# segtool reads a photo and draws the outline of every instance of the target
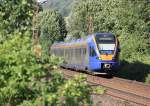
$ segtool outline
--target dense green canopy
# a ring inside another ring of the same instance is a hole
[[[53,9],[58,11],[64,16],[68,16],[72,7],[72,3],[73,4],[75,0],[48,0],[48,2],[44,4],[43,5],[44,9]]]
[[[52,10],[47,10],[40,12],[37,18],[38,20],[36,26],[40,31],[40,42],[42,45],[43,50],[48,53],[49,51],[50,46],[53,42],[54,44],[54,41],[60,41],[60,40],[62,41],[66,36],[67,32],[64,19],[60,13],[56,11]]]
[[[58,64],[61,62],[60,59],[53,56],[43,55],[37,59],[33,50],[31,41],[32,37],[32,21],[34,9],[34,2],[31,0],[0,0],[0,106],[49,106],[47,105],[54,106],[54,105],[61,106],[63,102],[65,106],[66,105],[72,105],[76,106],[80,104],[90,104],[90,93],[94,90],[85,82],[86,78],[82,75],[75,78],[71,80],[65,81],[62,75],[53,71],[56,70]],[[41,29],[41,40],[46,43],[50,40],[51,41],[63,39],[66,33],[65,26],[63,19],[60,14],[54,11],[47,11],[40,14],[42,18],[40,22],[41,26],[36,26]],[[52,37],[49,39],[44,39],[44,37]],[[76,98],[73,97],[76,96]]]
[[[0,32],[1,35],[8,36],[5,34],[11,34],[9,33],[15,32],[17,31],[22,33],[28,30],[31,30],[32,20],[31,22],[34,10],[34,0],[1,0],[0,3]]]
[[[121,68],[119,72],[118,76],[125,78],[137,80],[142,81],[146,78],[148,83],[150,80],[150,74],[147,78],[147,76],[150,72],[150,60],[149,62],[150,56],[150,16],[149,18],[150,10],[150,4],[148,0],[116,0],[79,0],[79,2],[76,2],[71,12],[67,23],[69,23],[68,25],[69,33],[75,38],[79,38],[81,33],[81,37],[83,32],[86,36],[88,34],[88,30],[89,18],[92,17],[93,27],[91,27],[94,33],[95,32],[107,32],[114,33],[119,38],[121,46],[121,54],[120,58],[121,64]]]
[[[129,1],[123,0],[83,0],[81,1],[76,3],[70,16],[69,23],[69,31],[73,31],[76,30],[88,33],[88,25],[89,17],[92,16],[93,20],[93,28],[94,32],[109,32],[114,33],[119,36],[122,44],[122,51],[124,58],[128,58],[133,55],[140,53],[149,53],[150,51],[150,21],[149,16],[150,10],[149,8],[150,6],[147,0],[140,1],[136,1],[128,0]]]

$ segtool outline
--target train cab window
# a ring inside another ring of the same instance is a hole
[[[94,47],[90,47],[90,56],[94,57],[95,55],[96,57],[96,51],[95,53]]]

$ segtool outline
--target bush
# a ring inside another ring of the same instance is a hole
[[[33,84],[34,82],[33,78],[39,78],[43,76],[46,76],[48,72],[43,66],[43,64],[47,63],[49,67],[50,66],[54,64],[56,64],[53,62],[48,60],[48,58],[44,58],[44,57],[38,61],[37,61],[31,48],[29,36],[27,32],[26,33],[22,39],[19,34],[17,34],[14,36],[8,39],[0,45],[0,67],[0,75],[1,73],[0,80],[0,85],[1,83],[0,92],[0,101],[1,105],[5,103],[9,103],[13,105],[19,104],[20,103],[24,100],[28,100],[36,96],[38,92],[36,89],[35,91],[30,88],[29,86]],[[35,88],[33,87],[32,87],[33,89]]]
[[[74,79],[65,81],[62,75],[62,74],[54,72],[55,67],[59,64],[60,59],[55,57],[51,56],[48,57],[47,55],[43,56],[37,60],[35,56],[34,55],[33,51],[30,47],[30,40],[28,36],[29,33],[26,32],[23,38],[19,35],[17,34],[14,36],[10,38],[2,44],[0,46],[0,66],[1,64],[0,71],[0,86],[0,105],[4,105],[9,104],[13,106],[19,105],[21,106],[34,105],[36,106],[40,104],[41,105],[58,105],[58,106],[63,104],[66,105],[75,105],[73,106],[79,105],[88,104],[87,105],[91,103],[90,97],[90,93],[94,90],[86,83],[86,77],[82,76],[83,75],[77,76]]]

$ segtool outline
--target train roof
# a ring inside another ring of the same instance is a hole
[[[78,43],[83,43],[88,41],[88,39],[92,39],[93,36],[98,36],[96,35],[101,36],[105,35],[110,36],[115,36],[111,33],[96,33],[92,34],[87,36],[87,37],[74,40],[68,41],[70,42],[66,42],[60,41],[61,42],[56,42],[51,46],[64,45],[70,45]]]

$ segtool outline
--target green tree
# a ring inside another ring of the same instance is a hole
[[[63,97],[69,98],[70,101],[65,100],[67,106],[72,100],[75,103],[79,103],[79,99],[86,102],[89,100],[89,95],[91,90],[85,82],[85,78],[81,77],[69,81],[65,81],[61,73],[52,72],[61,61],[60,59],[55,57],[46,55],[42,55],[41,58],[36,58],[32,48],[31,41],[31,25],[32,21],[31,16],[34,14],[26,15],[23,11],[29,11],[26,13],[33,11],[32,8],[33,4],[26,0],[19,1],[15,1],[1,0],[0,2],[1,7],[3,3],[3,8],[0,7],[3,11],[0,11],[0,14],[5,16],[6,12],[9,17],[0,17],[1,22],[0,31],[0,38],[6,37],[2,40],[1,38],[0,49],[0,105],[9,105],[14,106],[18,105],[25,106],[38,106],[38,105],[42,106],[54,104],[55,105],[60,105],[61,101]],[[72,94],[70,95],[66,95],[69,89]],[[80,94],[75,97],[73,97],[75,93]],[[58,31],[63,32],[63,29]],[[30,7],[28,9],[26,5]],[[22,6],[25,6],[23,10]],[[65,87],[67,89],[61,89]],[[71,89],[68,88],[68,84],[69,86]],[[11,23],[14,21],[16,23]],[[55,18],[59,19],[60,17]],[[14,17],[14,19],[10,17]],[[27,22],[28,24],[24,24]],[[9,27],[11,30],[10,32]],[[65,92],[62,94],[60,93]]]
[[[69,17],[69,24],[68,26],[69,32],[76,31],[81,31],[87,34],[88,32],[88,25],[89,17],[92,16],[93,20],[93,28],[94,32],[106,32],[115,33],[115,35],[119,35],[119,38],[121,46],[121,60],[124,60],[129,62],[130,63],[134,63],[135,61],[139,61],[144,64],[149,64],[150,66],[150,61],[148,60],[150,52],[150,21],[149,17],[150,11],[150,5],[149,1],[145,0],[140,1],[126,0],[80,0],[80,2],[76,2]],[[137,69],[139,70],[132,70],[132,72],[130,73],[137,74],[142,72],[142,71],[147,73],[150,71],[148,68],[144,68],[144,66],[141,66],[143,70]],[[123,70],[129,71],[130,68],[126,65]],[[147,83],[149,80],[148,79],[147,77]],[[75,37],[73,38],[79,38],[77,37],[79,36]]]
[[[68,16],[70,12],[72,4],[73,4],[75,0],[50,0],[47,2],[48,3],[43,6],[45,10],[46,9],[53,9],[57,10],[64,16]]]
[[[34,86],[39,83],[39,78],[40,78],[47,75],[48,73],[48,68],[47,70],[44,66],[45,63],[47,67],[51,67],[56,64],[57,64],[55,60],[52,58],[41,56],[44,57],[39,60],[36,59],[34,55],[33,51],[31,48],[29,36],[30,34],[26,32],[23,38],[19,37],[21,36],[17,34],[16,35],[10,38],[3,42],[4,43],[0,45],[0,67],[0,75],[1,73],[0,80],[0,85],[1,83],[0,90],[0,105],[3,105],[7,103],[12,105],[16,105],[19,104],[25,100],[29,100],[38,96],[35,95],[38,95],[39,91],[37,86]]]
[[[127,58],[131,55],[135,53],[146,53],[150,52],[149,45],[150,38],[149,35],[150,30],[149,29],[149,24],[150,22],[147,14],[150,13],[149,4],[148,2],[147,4],[147,0],[143,0],[142,2],[135,1],[115,0],[107,0],[109,1],[103,0],[83,0],[81,1],[76,3],[70,16],[69,23],[69,31],[79,30],[83,32],[87,33],[88,29],[88,25],[89,17],[92,16],[93,18],[93,28],[94,32],[111,32],[120,35],[121,40],[124,45],[122,52],[124,57]],[[136,39],[140,39],[137,43],[133,43],[137,41],[138,40]]]
[[[61,15],[61,14],[56,11],[52,10],[46,10],[41,12],[40,12],[38,16],[38,20],[36,24],[36,27],[38,27],[40,31],[40,42],[42,46],[43,51],[47,53],[49,52],[50,46],[53,42],[54,44],[54,41],[62,41],[65,37],[67,33],[65,25],[65,22],[62,16]]]
[[[17,31],[21,33],[23,33],[28,30],[28,31],[31,30],[32,26],[32,18],[34,10],[34,0],[14,0],[16,1],[12,0],[1,0],[0,3],[0,23],[1,21],[0,28],[0,41],[8,36],[9,36],[9,34]]]
[[[0,61],[0,76],[0,105],[10,105],[14,106],[18,105],[23,106],[34,106],[41,105],[39,106],[52,105],[61,106],[62,104],[70,106],[83,105],[90,105],[91,101],[90,95],[93,91],[94,89],[88,85],[86,81],[86,77],[82,75],[76,76],[74,79],[70,80],[64,80],[63,76],[60,73],[53,71],[60,61],[61,63],[60,59],[52,56],[43,55],[42,57],[37,60],[34,54],[30,44],[30,39],[29,35],[31,34],[27,33],[27,31],[23,37],[17,34],[13,36],[5,41],[0,46]],[[103,88],[100,92],[102,91],[103,94]]]

